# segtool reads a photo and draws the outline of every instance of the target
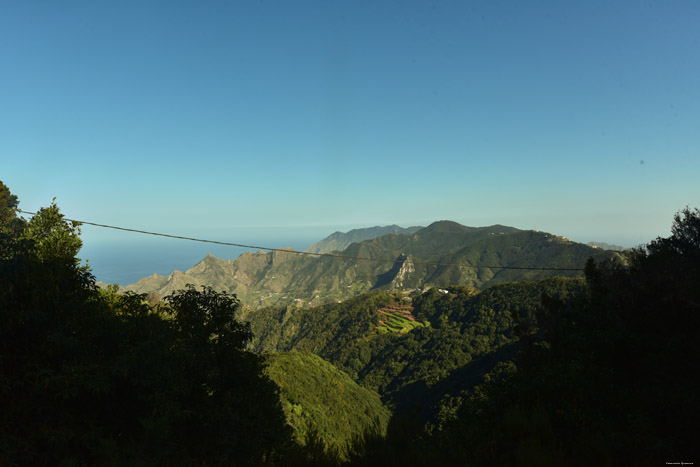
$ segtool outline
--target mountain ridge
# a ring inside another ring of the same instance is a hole
[[[337,231],[325,238],[311,245],[304,251],[311,253],[329,253],[333,251],[343,251],[353,243],[364,241],[391,233],[409,235],[424,228],[421,226],[415,226],[404,228],[392,223],[392,225],[353,229],[347,232],[343,232]]]
[[[283,250],[267,252],[246,252],[234,260],[221,260],[209,254],[188,271],[175,271],[167,276],[152,275],[121,289],[127,291],[165,295],[189,284],[210,286],[214,289],[236,294],[246,306],[257,307],[280,305],[315,306],[325,302],[342,300],[373,289],[393,289],[420,291],[434,285],[464,285],[481,288],[502,282],[539,279],[556,275],[575,277],[581,272],[530,270],[524,268],[582,268],[589,257],[608,258],[618,253],[593,248],[549,233],[523,230],[498,224],[486,227],[469,227],[450,221],[438,221],[410,234],[390,233],[351,244],[340,253],[351,258],[302,255]],[[523,269],[509,270],[508,266]]]
[[[626,247],[614,244],[609,244],[605,242],[600,242],[592,241],[587,243],[587,245],[596,248],[605,249],[603,250],[623,251],[629,249],[629,247]]]

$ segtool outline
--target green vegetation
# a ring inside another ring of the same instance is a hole
[[[378,310],[380,317],[380,321],[376,328],[376,333],[383,334],[388,332],[401,333],[406,333],[416,328],[423,327],[428,323],[417,321],[412,314],[413,307],[406,305],[401,305],[397,303],[390,303],[390,304]]]
[[[504,361],[493,366],[478,385],[443,399],[435,424],[411,423],[411,417],[392,420],[387,439],[366,441],[354,459],[356,465],[383,465],[393,462],[405,465],[425,465],[426,461],[439,465],[654,465],[699,458],[695,427],[700,419],[699,338],[700,312],[700,210],[685,209],[676,216],[671,237],[654,239],[646,248],[629,251],[627,266],[615,261],[600,263],[590,260],[586,270],[586,288],[583,292],[557,298],[543,296],[541,308],[533,315],[519,312],[515,329],[523,347],[515,363]]]
[[[117,295],[113,291],[100,292],[86,267],[81,267],[75,255],[81,247],[78,226],[64,221],[55,204],[41,210],[28,223],[15,216],[16,198],[3,196],[0,211],[3,255],[0,261],[0,396],[0,465],[189,465],[216,464],[259,465],[263,460],[274,461],[290,449],[290,432],[285,423],[275,384],[263,375],[263,358],[243,349],[251,334],[248,327],[232,319],[238,304],[237,298],[205,288],[201,292],[191,288],[170,295],[162,305],[153,309],[138,295]]]
[[[644,248],[630,251],[627,268],[618,262],[597,263],[591,260],[586,269],[588,292],[572,300],[544,300],[542,309],[533,320],[522,320],[520,331],[525,346],[517,370],[503,373],[471,395],[446,432],[444,442],[463,445],[462,459],[484,464],[507,463],[521,464],[527,460],[566,464],[591,465],[632,463],[640,465],[661,464],[676,459],[697,459],[699,453],[695,428],[700,417],[699,338],[700,318],[700,211],[687,208],[675,216],[671,238],[657,238]],[[492,449],[483,449],[487,439]]]
[[[339,303],[307,309],[297,308],[249,310],[241,317],[249,322],[256,337],[251,342],[252,350],[281,352],[296,350],[313,352],[339,367],[364,386],[380,393],[390,405],[410,404],[411,394],[427,392],[437,382],[476,359],[517,341],[514,327],[516,323],[513,315],[531,317],[540,308],[540,299],[543,294],[564,298],[583,290],[586,286],[582,279],[554,278],[536,282],[498,285],[478,294],[468,287],[451,287],[448,295],[432,289],[413,300],[413,317],[426,322],[428,326],[419,325],[419,321],[411,321],[403,314],[400,322],[392,314],[394,332],[381,331],[390,327],[382,322],[387,316],[386,311],[399,309],[392,294],[373,292]],[[425,417],[431,416],[434,407],[425,407]],[[469,374],[461,378],[471,381],[479,379]],[[407,322],[413,323],[412,329],[406,330]]]
[[[447,287],[447,294],[434,288],[412,299],[413,316],[432,325],[401,333],[372,333],[372,318],[393,299],[380,293],[366,295],[345,303],[347,329],[361,329],[344,338],[328,327],[315,327],[305,316],[328,309],[295,310],[297,325],[279,321],[268,335],[281,351],[302,343],[349,373],[364,386],[375,389],[395,412],[386,438],[368,436],[355,442],[350,450],[350,465],[601,465],[662,463],[669,459],[695,459],[698,454],[693,428],[700,418],[698,362],[700,284],[700,211],[686,209],[676,216],[672,237],[651,242],[646,248],[628,251],[624,261],[588,262],[585,279],[559,278],[497,285],[478,293],[466,287]],[[343,342],[339,349],[331,344],[337,338]]]
[[[0,464],[9,465],[613,465],[692,461],[699,456],[695,433],[700,414],[700,338],[700,210],[687,208],[675,216],[671,237],[656,239],[643,248],[588,259],[584,277],[555,277],[496,284],[481,291],[468,284],[431,288],[410,297],[387,286],[338,303],[305,306],[243,308],[235,295],[187,285],[159,300],[143,295],[117,293],[116,286],[101,291],[76,257],[81,245],[78,225],[65,221],[55,203],[27,221],[16,217],[17,199],[0,183]],[[515,247],[540,253],[539,261],[570,261],[584,253],[565,239],[494,226],[485,231],[442,221],[407,237],[394,234],[351,245],[360,253],[391,244],[398,249],[414,242],[416,256],[459,235],[467,245],[454,251],[466,261],[477,261],[469,245],[481,245],[479,261],[532,262],[534,252],[518,258]],[[509,277],[506,272],[468,270],[486,284]],[[294,263],[274,255],[268,269],[294,271]],[[413,272],[448,279],[454,272],[416,266]],[[212,256],[199,265],[223,278],[226,272]],[[410,281],[408,263],[396,268],[401,281]],[[308,262],[309,274],[325,272]]]
[[[285,353],[269,355],[267,373],[281,388],[281,398],[287,419],[294,430],[295,438],[300,445],[305,445],[310,436],[317,436],[325,451],[332,457],[346,459],[348,454],[348,446],[358,434],[369,432],[385,435],[390,413],[382,404],[378,394],[361,387],[346,374],[314,354],[293,351]]]

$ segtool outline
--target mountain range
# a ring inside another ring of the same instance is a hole
[[[622,246],[613,244],[609,244],[605,242],[588,242],[587,245],[596,248],[605,249],[603,250],[623,251],[629,249],[629,248]]]
[[[234,260],[223,260],[209,254],[187,272],[176,271],[166,276],[155,274],[123,288],[121,290],[163,296],[188,284],[211,286],[217,290],[235,293],[246,306],[252,307],[296,305],[301,306],[315,306],[325,302],[342,300],[372,290],[395,290],[420,292],[432,286],[461,285],[482,289],[498,283],[538,279],[555,276],[581,276],[586,261],[590,256],[599,259],[610,258],[619,254],[571,241],[566,238],[547,233],[499,225],[484,227],[469,227],[450,221],[437,221],[424,228],[389,226],[354,230],[345,234],[337,232],[310,247],[304,254],[288,249],[266,252],[246,252]],[[316,256],[331,252],[346,257]],[[536,268],[568,268],[580,270],[549,270]]]
[[[337,231],[320,241],[311,245],[304,251],[314,253],[329,253],[333,251],[343,251],[353,243],[360,242],[389,234],[396,234],[411,235],[424,228],[421,226],[416,226],[405,228],[395,225],[379,226],[366,228],[354,229],[347,232],[343,232]]]

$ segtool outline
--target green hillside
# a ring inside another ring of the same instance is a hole
[[[240,316],[251,324],[254,337],[250,346],[251,350],[282,352],[294,350],[312,352],[336,365],[365,387],[375,390],[387,401],[394,404],[407,402],[409,390],[415,392],[417,385],[431,386],[473,360],[516,342],[515,325],[517,316],[532,317],[539,307],[542,295],[565,298],[583,291],[586,285],[581,279],[551,278],[533,282],[500,284],[478,293],[468,287],[450,287],[446,294],[434,288],[413,299],[412,321],[405,317],[392,323],[387,311],[397,306],[393,295],[383,292],[368,293],[340,303],[333,303],[307,309],[295,308],[268,308],[246,311]]]
[[[347,445],[357,436],[367,432],[385,434],[391,412],[383,406],[378,394],[360,386],[345,373],[316,355],[306,352],[291,351],[284,353],[275,353],[267,356],[268,365],[266,373],[280,388],[281,401],[288,422],[293,429],[296,441],[304,446],[309,439],[317,436],[327,450],[338,453],[341,458],[347,457]]]
[[[414,329],[431,324],[429,322],[416,320],[413,314],[413,306],[393,302],[378,310],[379,322],[376,328],[376,332],[380,334],[389,333],[406,333]]]
[[[387,438],[357,456],[358,465],[583,465],[658,465],[689,462],[700,455],[695,427],[700,419],[698,363],[700,287],[700,210],[686,208],[675,216],[671,237],[655,239],[644,247],[627,252],[628,263],[590,261],[586,268],[586,282],[555,298],[546,294],[537,299],[526,283],[489,288],[466,308],[455,308],[448,316],[456,321],[467,322],[477,317],[473,312],[495,304],[512,308],[518,350],[506,345],[459,368],[430,386],[407,386],[395,400],[405,400],[403,416],[397,405]],[[416,420],[411,409],[437,402],[434,420]],[[444,298],[436,295],[436,308],[425,302],[428,315],[440,316]],[[534,315],[528,313],[536,303]]]

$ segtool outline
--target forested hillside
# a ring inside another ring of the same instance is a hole
[[[413,314],[418,321],[426,324],[404,332],[380,332],[383,309],[400,297],[384,292],[373,292],[346,301],[308,309],[296,308],[249,310],[240,316],[249,322],[255,336],[250,345],[251,350],[282,352],[295,350],[312,352],[333,363],[364,386],[380,393],[385,401],[391,405],[416,403],[429,387],[450,376],[460,378],[472,384],[479,381],[481,366],[473,374],[465,367],[473,361],[502,349],[498,358],[514,358],[517,351],[515,325],[518,318],[532,318],[539,308],[542,295],[564,299],[583,292],[586,284],[582,279],[553,278],[534,282],[504,284],[492,287],[481,293],[465,287],[450,287],[446,294],[434,288],[413,299]],[[425,407],[427,417],[436,408]]]
[[[357,436],[367,432],[385,435],[391,412],[384,407],[377,393],[360,386],[345,373],[313,353],[290,351],[268,355],[266,374],[280,386],[280,395],[283,408],[288,421],[293,428],[295,438],[300,445],[320,444],[321,449],[341,459],[347,459],[348,448]]]
[[[443,398],[436,422],[425,424],[410,418],[394,419],[387,438],[366,444],[354,460],[357,465],[526,465],[655,465],[678,462],[693,462],[700,457],[695,427],[700,419],[699,337],[700,311],[700,210],[685,209],[675,216],[671,237],[654,239],[647,247],[629,252],[629,263],[588,261],[585,292],[554,298],[544,295],[534,317],[522,312],[515,313],[515,331],[522,347],[514,362],[500,362],[486,373],[480,385]]]

